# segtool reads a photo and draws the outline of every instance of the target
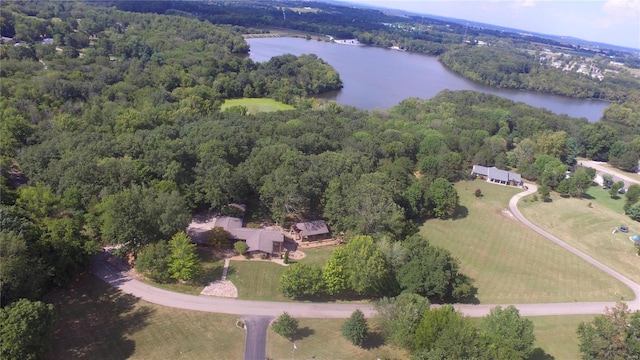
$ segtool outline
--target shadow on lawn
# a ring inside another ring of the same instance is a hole
[[[369,334],[367,338],[362,344],[362,348],[367,350],[371,350],[379,347],[385,344],[385,340],[381,333],[376,331],[374,331],[370,333]]]
[[[463,219],[467,217],[469,213],[468,208],[464,206],[460,205],[458,205],[453,216],[453,218],[454,220]]]
[[[306,327],[300,328],[298,329],[294,336],[294,340],[301,340],[307,337],[311,336],[315,334],[315,330],[305,326]]]
[[[553,360],[556,358],[551,355],[546,353],[543,349],[539,348],[535,348],[533,352],[529,357],[527,360]]]
[[[102,359],[120,359],[132,357],[135,350],[135,343],[126,337],[145,327],[153,312],[151,308],[138,305],[139,299],[116,290],[89,273],[78,276],[71,285],[63,289],[57,289],[48,294],[46,300],[54,304],[58,316],[58,320],[47,356],[50,359],[69,359],[73,358]]]

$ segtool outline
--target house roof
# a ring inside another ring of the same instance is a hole
[[[473,167],[472,174],[476,174],[481,175],[488,176],[488,168],[480,165],[473,165]]]
[[[280,231],[263,229],[243,228],[238,228],[230,230],[230,234],[236,239],[245,240],[248,246],[248,252],[256,251],[260,251],[271,254],[273,251],[273,242],[281,243],[284,242],[284,236]]]
[[[494,166],[495,167],[488,168],[483,166],[477,165],[473,165],[472,174],[484,175],[491,179],[495,180],[508,182],[509,181],[521,182],[521,175],[517,173],[512,172],[500,169]]]
[[[328,234],[329,230],[324,220],[317,220],[315,221],[299,223],[295,225],[297,229],[301,231],[301,236],[310,236],[324,234]]]
[[[226,216],[221,216],[223,217],[216,217],[214,220],[213,227],[220,227],[229,232],[233,229],[240,228],[242,228],[242,220],[238,218]]]

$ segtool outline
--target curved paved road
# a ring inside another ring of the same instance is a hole
[[[373,316],[375,312],[373,306],[365,304],[355,304],[280,302],[254,301],[191,295],[172,292],[148,285],[127,275],[127,273],[118,269],[107,261],[107,252],[94,257],[92,265],[93,272],[104,281],[124,292],[155,304],[190,310],[252,316],[272,317],[280,314],[284,311],[295,317],[320,318],[348,318],[354,310],[359,309],[367,316]],[[531,229],[630,287],[635,294],[635,299],[627,302],[631,310],[640,310],[640,285],[634,282],[579,250],[569,245],[532,223],[522,215],[517,206],[520,199],[537,191],[536,184],[527,184],[528,190],[517,194],[510,200],[509,207],[515,218]],[[514,304],[523,316],[561,315],[578,314],[602,314],[605,307],[612,307],[615,302],[574,302],[567,303]],[[454,307],[468,316],[477,317],[485,316],[496,305],[506,306],[511,304],[488,304],[472,305],[459,304]],[[597,170],[609,172],[631,182],[640,183],[637,181],[591,161],[583,161],[584,165],[593,167]]]

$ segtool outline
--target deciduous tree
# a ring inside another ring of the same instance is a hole
[[[302,263],[297,263],[287,267],[280,278],[279,285],[279,289],[285,296],[294,298],[308,296],[315,296],[323,291],[323,284],[322,271],[319,267]]]
[[[522,318],[519,313],[518,309],[511,305],[503,309],[500,305],[490,310],[490,314],[483,318],[482,328],[490,343],[488,350],[490,356],[496,359],[528,359],[532,352],[535,339],[533,323],[528,319]]]
[[[631,312],[625,303],[621,302],[612,307],[607,309],[604,315],[600,315],[590,322],[584,322],[580,324],[577,330],[580,351],[584,360],[597,360],[632,359],[640,358],[640,311]]]
[[[438,178],[432,182],[429,188],[430,198],[435,216],[441,218],[448,218],[453,216],[459,204],[459,198],[456,190],[450,182],[443,178]]]
[[[171,253],[168,260],[169,271],[170,277],[180,280],[192,280],[198,273],[200,269],[200,261],[196,252],[196,245],[191,242],[189,236],[184,232],[180,232],[175,234],[168,244]]]
[[[26,299],[21,299],[6,307],[0,310],[0,326],[2,329],[0,337],[1,341],[0,346],[0,357],[4,359],[18,359],[35,360],[44,358],[49,339],[52,334],[56,319],[53,305],[44,303],[39,301],[32,302]]]

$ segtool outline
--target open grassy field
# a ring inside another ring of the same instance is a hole
[[[460,259],[462,272],[472,277],[479,290],[478,297],[482,303],[519,303],[618,300],[631,297],[633,293],[625,286],[589,264],[547,240],[518,222],[507,211],[509,198],[520,190],[492,184],[480,180],[459,182],[456,186],[460,199],[461,208],[456,219],[445,220],[429,219],[421,228],[421,233],[429,239],[432,244],[444,247],[451,251],[454,256]],[[473,193],[476,188],[481,189],[483,196],[477,199]]]
[[[278,291],[279,279],[285,267],[278,264],[266,261],[231,261],[227,277],[238,289],[238,298],[248,300],[279,301],[291,301],[287,298]]]
[[[402,350],[383,345],[381,336],[374,332],[369,341],[361,348],[352,344],[343,338],[340,327],[345,320],[339,319],[299,319],[299,321],[299,337],[295,342],[298,349],[294,350],[291,342],[277,334],[272,330],[268,328],[267,335],[266,357],[272,359],[325,359],[329,360],[340,359],[406,359],[410,358],[409,354]],[[369,320],[370,329],[375,325]]]
[[[568,360],[580,358],[578,345],[577,328],[580,323],[594,320],[594,315],[575,315],[573,316],[557,316],[527,317],[534,323],[534,332],[536,339],[535,346],[543,351],[554,358],[546,357],[538,351],[530,360],[556,359],[559,360],[568,359]]]
[[[605,191],[593,186],[589,191],[590,199],[562,198],[553,193],[552,202],[524,202],[519,205],[524,216],[532,220],[539,226],[562,239],[566,242],[635,281],[640,283],[640,257],[636,256],[636,249],[629,237],[633,234],[640,234],[640,225],[622,213],[623,199],[617,200],[606,199]],[[619,232],[612,234],[612,230],[622,224],[629,226],[630,232],[626,234]]]
[[[244,330],[235,326],[236,316],[174,309],[151,304],[116,290],[91,274],[86,274],[77,278],[68,288],[55,290],[47,296],[46,301],[51,302],[56,306],[58,321],[54,336],[47,354],[48,359],[236,359],[242,359],[245,335]]]
[[[243,98],[239,99],[228,99],[222,104],[221,109],[223,111],[231,107],[236,106],[245,106],[248,110],[250,114],[255,114],[261,112],[269,112],[281,110],[292,110],[295,108],[293,106],[268,98]]]

